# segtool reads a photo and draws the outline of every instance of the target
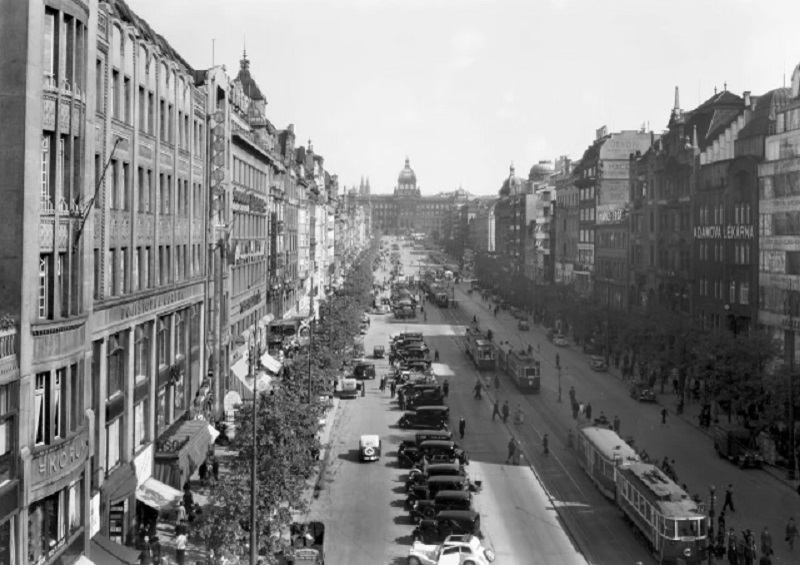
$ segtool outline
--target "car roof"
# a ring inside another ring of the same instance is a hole
[[[429,440],[425,440],[420,443],[420,447],[435,446],[455,446],[455,443],[451,440],[447,440],[431,439]]]
[[[434,464],[429,464],[427,468],[429,470],[450,469],[459,470],[461,466],[457,463],[432,463]]]
[[[476,511],[468,510],[444,510],[437,513],[436,516],[437,519],[442,518],[462,518],[473,519],[479,515]]]
[[[441,498],[466,499],[468,499],[472,496],[470,492],[462,490],[442,490],[437,492],[435,496],[436,499]]]
[[[428,478],[428,484],[434,483],[457,482],[466,482],[466,478],[462,476],[436,476]]]
[[[373,434],[366,434],[360,436],[360,442],[365,443],[379,443],[380,439],[379,435]]]
[[[434,406],[425,406],[419,407],[415,410],[418,412],[422,411],[426,412],[428,411],[433,412],[449,410],[449,407],[442,405],[438,405]]]

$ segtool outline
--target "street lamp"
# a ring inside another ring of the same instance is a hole
[[[257,536],[257,520],[256,516],[258,487],[257,482],[257,453],[258,449],[257,442],[258,404],[259,397],[258,382],[256,371],[258,361],[260,357],[260,343],[258,339],[259,328],[257,324],[253,331],[253,344],[250,352],[249,365],[250,376],[253,378],[253,409],[252,417],[253,421],[252,430],[253,436],[252,445],[253,451],[251,463],[251,505],[250,528],[250,565],[257,565],[258,561]]]
[[[560,364],[557,366],[558,374],[558,402],[561,403],[562,401],[562,389],[561,378],[562,370]]]
[[[709,519],[708,536],[708,553],[707,557],[709,565],[713,562],[712,557],[714,545],[714,528],[715,506],[716,497],[715,492],[715,486],[711,485],[709,488],[709,510],[708,515]]]

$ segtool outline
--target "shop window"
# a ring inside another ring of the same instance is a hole
[[[128,501],[126,500],[114,505],[109,508],[109,523],[108,536],[111,541],[122,545],[125,541],[124,530],[126,512],[127,514]]]
[[[119,464],[121,459],[122,437],[122,417],[119,417],[106,425],[106,470],[108,474]]]
[[[10,564],[19,562],[16,547],[16,517],[13,516],[0,525],[0,563]]]
[[[166,397],[166,387],[162,387],[158,392],[156,404],[156,427],[157,433],[160,433],[166,425],[167,419],[166,408],[167,410]]]
[[[65,539],[67,535],[67,501],[66,488],[30,505],[28,518],[29,524],[29,561],[34,563],[48,558],[59,546]]]
[[[16,426],[19,401],[18,394],[18,382],[0,386],[0,488],[15,477],[15,460]],[[0,549],[0,564],[2,561],[2,549]]]
[[[50,398],[49,383],[50,373],[38,373],[35,378],[34,416],[35,422],[35,445],[43,445],[49,442],[48,425],[50,419],[48,410]]]

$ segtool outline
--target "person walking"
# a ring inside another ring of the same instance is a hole
[[[386,378],[382,376],[379,382],[379,390],[382,392],[384,392],[386,387]]]
[[[482,398],[482,394],[483,386],[480,380],[480,378],[478,378],[475,385],[473,389],[474,397],[476,399],[480,399]]]
[[[718,531],[720,532],[724,532],[726,531],[726,527],[725,510],[721,511],[718,517]]]
[[[515,426],[519,426],[523,424],[524,422],[524,417],[521,406],[519,403],[515,411],[515,417],[514,422]]]
[[[510,414],[510,408],[507,400],[503,403],[502,410],[502,415],[503,423],[507,423],[508,418]]]
[[[543,448],[543,452],[545,456],[549,456],[549,438],[547,433],[545,433],[542,440]]]
[[[767,526],[764,526],[760,536],[761,540],[761,551],[762,555],[769,557],[773,554],[772,543],[772,536]]]
[[[187,542],[187,538],[186,533],[182,532],[175,538],[176,546],[176,561],[178,565],[185,565],[185,555]]]
[[[619,435],[620,431],[620,423],[621,425],[620,419],[618,415],[614,416],[613,424],[613,428],[615,433]]]
[[[584,411],[587,421],[591,423],[592,419],[592,408],[591,403],[587,402],[586,407],[585,405]]]
[[[465,418],[461,415],[459,422],[459,431],[460,439],[463,439],[465,434],[466,424]]]
[[[212,455],[212,473],[215,482],[219,482],[219,462],[215,454],[213,457]]]
[[[661,411],[661,426],[666,425],[667,414],[667,410],[664,406]]]
[[[434,362],[436,362],[438,363],[440,358],[439,351],[437,348],[435,351],[434,358]]]
[[[178,505],[176,521],[176,526],[186,522],[187,518],[187,514],[184,501],[180,500]]]
[[[785,540],[789,546],[789,550],[793,550],[794,541],[798,536],[798,530],[794,518],[790,517],[787,523],[785,530]]]
[[[576,399],[572,399],[572,411],[573,419],[577,420],[580,406]]]
[[[728,536],[727,553],[728,557],[729,565],[739,565],[739,549],[736,534],[732,526],[728,532]]]
[[[726,489],[725,494],[723,508],[720,510],[724,512],[727,508],[731,508],[731,512],[735,512],[735,509],[733,499],[733,485],[729,484]]]
[[[510,464],[513,460],[516,454],[517,449],[516,440],[512,437],[508,443],[508,456],[505,464]]]
[[[576,392],[574,386],[571,386],[568,394],[572,405],[574,405],[576,400]]]
[[[445,398],[447,398],[449,394],[449,381],[445,380],[442,386],[442,391]]]
[[[390,397],[393,398],[395,397],[397,387],[396,382],[397,381],[393,379],[390,384]]]
[[[208,465],[205,459],[201,464],[198,469],[198,474],[202,485],[205,487],[208,474]]]
[[[496,374],[494,377],[494,383],[495,391],[498,392],[499,392],[500,386],[500,380],[498,375]]]
[[[502,419],[502,415],[500,409],[500,404],[499,399],[496,399],[493,407],[492,420],[493,422],[495,419],[495,417],[501,417]]]
[[[405,411],[405,394],[403,389],[398,390],[398,401],[399,407],[401,411]]]

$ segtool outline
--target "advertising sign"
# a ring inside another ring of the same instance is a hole
[[[597,205],[596,220],[597,224],[602,224],[622,221],[626,216],[626,209],[625,205],[615,205],[612,204],[608,205]]]
[[[606,160],[602,162],[602,179],[626,179],[630,178],[630,162],[627,160]]]
[[[643,153],[650,147],[651,139],[650,133],[632,132],[613,133],[610,138],[602,144],[599,157],[602,160],[628,160],[631,154],[640,151]]]
[[[597,197],[598,209],[600,205],[616,205],[618,206],[626,204],[629,200],[630,190],[629,182],[626,180],[622,181],[618,180],[614,181],[602,180],[597,191]]]

